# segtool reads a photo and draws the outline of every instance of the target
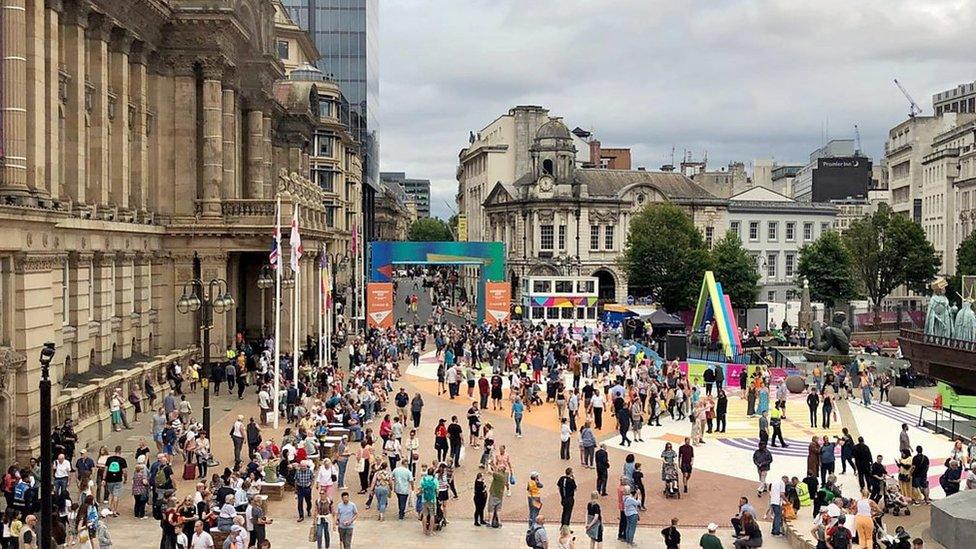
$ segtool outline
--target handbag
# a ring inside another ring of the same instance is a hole
[[[514,486],[515,485],[517,481],[514,473],[510,473],[509,478],[509,484]]]
[[[78,540],[80,544],[89,543],[90,539],[89,532],[87,527],[81,529],[78,533]]]
[[[356,470],[360,473],[365,472],[365,468],[366,462],[364,459],[358,459],[357,462]]]
[[[308,536],[308,540],[310,543],[318,541],[318,529],[316,524],[314,524],[309,527]]]
[[[785,521],[791,521],[796,519],[796,511],[793,506],[791,502],[785,502],[783,505],[783,517]]]
[[[462,445],[459,450],[459,462],[463,462],[465,458],[465,446]]]

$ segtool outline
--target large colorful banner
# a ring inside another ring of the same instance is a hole
[[[511,291],[511,287],[509,283],[505,282],[486,282],[485,290],[486,308],[485,322],[489,324],[498,324],[506,322],[510,318]]]
[[[394,318],[394,289],[392,283],[382,282],[372,282],[367,284],[367,319],[369,327],[384,329],[392,327]]]

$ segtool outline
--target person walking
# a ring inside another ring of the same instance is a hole
[[[522,433],[521,424],[525,408],[520,397],[515,397],[511,407],[510,417],[514,418],[515,428],[515,433],[517,438],[522,438]]]
[[[858,443],[854,446],[852,455],[857,471],[859,487],[863,489],[870,485],[870,470],[873,459],[871,450],[866,444],[863,437],[858,437]]]
[[[326,489],[320,489],[315,505],[315,509],[316,523],[315,527],[316,537],[316,549],[330,548],[330,541],[331,522],[333,518],[334,507]]]
[[[589,421],[585,421],[580,435],[581,465],[585,468],[594,468],[594,455],[597,442]]]
[[[543,505],[541,497],[541,490],[543,487],[540,477],[540,473],[536,472],[532,472],[527,483],[528,522],[529,528],[536,524],[536,519],[540,514]]]
[[[577,487],[572,468],[566,468],[564,475],[557,481],[557,487],[559,492],[562,511],[560,524],[565,527],[569,527],[575,502],[575,494]]]
[[[776,447],[777,438],[780,442],[780,445],[785,448],[789,446],[785,442],[782,431],[782,420],[784,416],[783,405],[781,402],[777,401],[774,405],[773,409],[770,413],[770,424],[772,428],[771,446]]]
[[[812,386],[808,392],[806,399],[807,404],[809,409],[810,425],[811,428],[817,428],[818,420],[818,413],[820,405],[820,399],[816,390]]]
[[[807,466],[808,475],[816,476],[819,474],[821,461],[819,437],[814,435],[808,447]]]
[[[784,475],[779,479],[774,480],[770,485],[769,494],[769,504],[773,516],[771,534],[774,536],[779,536],[783,534],[782,530],[783,518],[783,504],[786,499],[786,486],[789,481],[788,477]]]
[[[919,444],[916,448],[916,454],[912,460],[913,468],[911,478],[912,488],[921,493],[924,503],[928,504],[932,501],[929,496],[929,488],[928,473],[930,465],[930,460],[923,452],[923,447]]]
[[[760,441],[759,446],[753,455],[753,462],[757,469],[759,484],[757,488],[757,495],[762,495],[762,493],[768,489],[766,478],[774,458],[768,449],[766,443]]]
[[[661,531],[666,549],[679,549],[681,541],[681,535],[677,527],[679,521],[677,517],[671,519],[671,525],[661,530]]]
[[[636,545],[635,540],[636,531],[639,518],[640,504],[634,495],[634,491],[632,488],[624,497],[623,505],[624,507],[624,513],[626,520],[626,526],[624,542],[630,545]]]
[[[421,395],[418,391],[410,402],[410,407],[414,430],[420,427],[422,411],[425,404]]]
[[[305,460],[291,467],[295,468],[294,479],[296,496],[298,511],[298,522],[303,522],[306,514],[311,518],[312,501],[311,494],[314,475],[311,469],[311,461]]]
[[[836,444],[830,441],[829,437],[823,436],[820,448],[820,484],[824,486],[828,477],[834,473],[835,469],[835,452]]]
[[[561,418],[560,437],[560,460],[570,460],[570,446],[571,430],[567,418]]]
[[[483,473],[478,472],[475,480],[473,496],[473,502],[475,507],[474,516],[474,526],[480,526],[485,525],[484,511],[488,500],[488,493]]]
[[[830,427],[832,417],[834,413],[834,408],[832,399],[830,395],[824,394],[822,398],[822,420],[821,424],[824,429],[829,429]]]
[[[685,437],[683,445],[678,449],[679,467],[682,473],[683,479],[683,490],[686,494],[688,491],[688,482],[692,474],[694,458],[694,449],[691,443],[691,438]]]
[[[336,517],[337,529],[341,545],[341,549],[351,549],[355,522],[358,518],[358,509],[355,503],[351,502],[348,490],[341,493],[341,501],[336,508]]]
[[[602,549],[603,535],[603,524],[602,511],[599,502],[600,493],[596,491],[592,491],[589,503],[587,505],[587,517],[585,525],[585,531],[587,536],[590,540],[590,549]]]
[[[624,446],[624,445],[628,446],[632,445],[632,441],[627,437],[631,424],[631,414],[629,409],[625,406],[622,406],[615,411],[616,419],[617,419],[618,431],[621,437],[621,445]]]
[[[414,491],[414,475],[404,462],[400,461],[396,467],[392,472],[393,486],[398,505],[398,520],[404,520],[409,495]]]
[[[716,432],[726,433],[726,421],[728,405],[728,399],[724,389],[720,388],[719,387],[715,410],[716,420]],[[722,370],[719,366],[718,371],[721,372]]]
[[[610,464],[609,461],[609,457],[605,444],[600,444],[599,448],[595,453],[595,464],[597,476],[596,484],[596,488],[602,496],[607,497],[607,484]]]
[[[912,449],[909,434],[909,427],[905,422],[901,426],[901,430],[899,436],[899,452],[908,451],[910,455]]]
[[[239,467],[242,462],[241,455],[245,439],[245,434],[244,415],[238,415],[236,421],[234,422],[230,431],[230,436],[232,440],[234,451],[235,469]]]

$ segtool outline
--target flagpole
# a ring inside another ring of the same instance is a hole
[[[320,259],[319,272],[318,293],[319,297],[318,318],[318,368],[320,369],[322,366],[324,350],[324,341],[323,343],[324,331],[323,319],[326,303],[325,298],[322,262],[324,258],[325,250],[324,241],[321,246],[322,248],[323,259]]]
[[[365,299],[366,290],[365,287],[366,280],[365,263],[366,240],[364,238],[361,243],[360,266],[360,285],[359,283],[360,300],[362,312],[362,333],[365,337],[367,331],[366,312],[367,309]]]
[[[280,378],[279,366],[280,362],[280,346],[281,336],[280,332],[281,294],[281,274],[283,266],[281,251],[281,234],[280,213],[281,201],[280,195],[276,197],[276,234],[278,254],[278,258],[275,267],[276,278],[275,289],[275,330],[273,376],[274,376],[273,387],[274,392],[272,396],[274,417],[273,422],[273,428],[278,429],[279,413],[279,400]]]
[[[300,319],[299,310],[301,306],[301,274],[300,260],[300,255],[296,264],[297,268],[295,272],[295,303],[293,315],[294,319],[293,326],[293,382],[297,389],[298,379],[298,371],[300,347],[299,337],[300,331],[299,323]],[[300,234],[299,225],[299,206],[296,201],[294,205],[295,211],[296,232]],[[298,250],[293,250],[293,253],[298,253]]]

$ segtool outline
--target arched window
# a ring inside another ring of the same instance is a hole
[[[543,174],[554,175],[553,167],[553,163],[551,159],[545,159],[543,162]]]

